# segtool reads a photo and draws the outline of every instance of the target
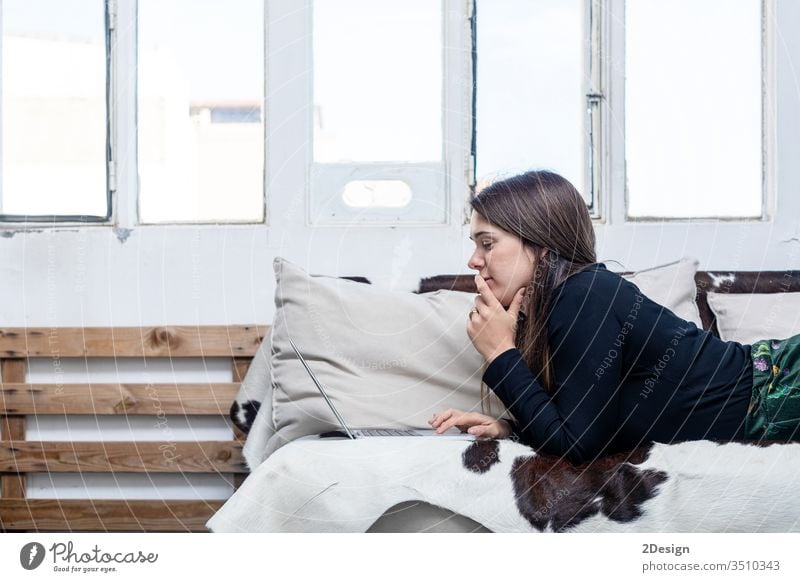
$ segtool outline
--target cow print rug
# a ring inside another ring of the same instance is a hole
[[[800,443],[723,443],[706,440],[668,444],[653,444],[578,466],[556,457],[538,454],[529,447],[506,439],[451,440],[432,437],[381,437],[358,439],[322,439],[311,435],[285,444],[255,469],[235,493],[206,524],[212,532],[364,532],[389,508],[403,501],[423,501],[468,517],[497,532],[800,532]]]

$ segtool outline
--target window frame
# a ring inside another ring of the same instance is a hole
[[[624,99],[624,17],[626,0],[587,0],[586,21],[591,33],[587,56],[592,86],[587,93],[587,118],[593,119],[592,142],[586,146],[592,153],[585,168],[587,182],[592,184],[588,208],[593,221],[599,224],[734,223],[772,222],[776,219],[777,201],[777,43],[778,29],[776,0],[762,0],[762,217],[628,217],[628,191],[625,176]],[[309,74],[302,67],[303,59],[289,59],[286,72],[276,75],[270,45],[275,25],[270,16],[272,6],[287,0],[264,0],[265,53],[264,60],[264,187],[262,191],[263,217],[261,221],[226,221],[222,220],[142,223],[139,218],[137,139],[137,95],[121,71],[135,70],[137,59],[138,0],[104,0],[106,11],[106,99],[107,183],[108,216],[43,215],[40,221],[27,216],[0,214],[0,229],[7,231],[34,229],[110,226],[125,231],[142,228],[223,226],[233,228],[269,227],[270,221],[269,194],[286,189],[283,180],[275,178],[288,160],[281,155],[276,166],[271,144],[278,141],[270,124],[273,109],[267,97],[274,84]],[[477,54],[475,0],[443,0],[446,7],[443,24],[450,18],[451,9],[463,11],[465,35],[458,39],[467,57],[457,71],[445,71],[443,99],[448,103],[462,101],[461,111],[444,113],[469,120],[463,124],[457,151],[446,162],[446,190],[441,194],[447,220],[443,223],[423,226],[439,226],[457,221],[452,212],[463,208],[462,224],[469,224],[470,206],[468,202],[476,195],[475,75]],[[307,208],[305,226],[340,226],[336,224],[318,225],[311,221],[310,175],[306,171],[302,188]],[[310,23],[313,0],[306,0],[300,10]],[[359,227],[386,227],[386,222],[358,222]],[[393,223],[399,226],[420,226],[410,221]],[[291,32],[296,35],[303,26],[294,26]],[[454,202],[462,200],[467,203],[458,207]],[[452,82],[460,73],[462,81]],[[307,127],[309,136],[314,128]]]
[[[474,0],[437,0],[442,10],[441,24],[442,50],[439,56],[442,63],[441,119],[442,127],[441,160],[432,162],[316,162],[314,158],[313,23],[313,0],[307,3],[306,25],[308,42],[304,46],[309,73],[305,77],[307,90],[306,97],[308,106],[307,127],[306,165],[304,192],[307,202],[306,225],[317,227],[359,227],[414,226],[433,227],[449,225],[454,221],[453,200],[463,200],[469,178],[469,145],[464,138],[470,131],[470,121],[465,121],[469,113],[466,93],[472,82],[471,55],[463,49],[470,42],[471,12]],[[402,209],[388,208],[350,208],[337,196],[337,188],[361,179],[370,180],[402,180],[412,188],[411,208],[404,211],[409,216],[401,216]]]
[[[584,126],[587,130],[585,176],[589,201],[586,206],[594,223],[665,223],[766,222],[774,219],[777,203],[777,148],[776,103],[777,98],[776,69],[776,0],[761,0],[762,52],[761,56],[762,132],[761,158],[762,166],[762,212],[760,217],[634,217],[628,215],[629,194],[625,168],[625,100],[624,96],[625,58],[624,16],[626,0],[586,0],[585,26],[589,39],[587,43],[585,77],[589,81],[585,95],[587,108]],[[476,131],[476,95],[477,83],[473,81],[469,200],[476,195],[477,136]],[[472,21],[471,48],[474,80],[479,51],[476,40],[476,11],[474,7],[471,16]]]
[[[223,220],[142,222],[139,213],[138,140],[138,78],[131,84],[127,75],[119,72],[136,71],[138,66],[138,0],[104,0],[105,9],[106,67],[106,189],[108,212],[106,217],[75,215],[42,215],[41,220],[31,220],[31,216],[0,214],[0,229],[11,232],[44,229],[73,229],[77,227],[112,227],[120,233],[123,240],[132,229],[148,229],[170,227],[194,228],[207,226],[239,228],[263,227],[268,225],[269,209],[267,203],[269,150],[268,129],[269,120],[266,99],[268,83],[267,26],[270,1],[264,0],[264,86],[262,98],[264,149],[261,200],[263,211],[261,220]]]
[[[106,200],[107,212],[105,216],[71,214],[33,215],[12,214],[0,212],[0,225],[25,229],[33,227],[58,226],[74,227],[79,226],[105,226],[112,225],[114,221],[114,195],[116,191],[116,140],[114,139],[115,99],[114,67],[113,48],[116,44],[117,22],[117,0],[103,0],[104,8],[105,79],[105,111],[106,115],[105,126],[105,136]],[[0,60],[2,57],[2,8],[0,4]],[[0,82],[0,133],[2,130],[2,82]],[[2,171],[2,134],[0,134],[0,174]],[[2,208],[3,190],[0,179],[0,208]]]
[[[138,32],[140,24],[138,6],[140,0],[112,0],[110,1],[130,2],[135,10],[133,18],[132,28],[134,35],[131,57],[133,64],[136,91],[132,103],[135,120],[130,143],[134,143],[131,161],[135,160],[136,178],[135,190],[126,196],[126,212],[135,217],[130,228],[179,227],[213,226],[250,227],[268,224],[268,197],[269,121],[267,97],[269,84],[268,54],[269,50],[268,39],[269,9],[270,0],[262,0],[263,10],[262,26],[264,35],[262,60],[263,64],[263,82],[261,99],[263,154],[262,158],[261,199],[262,217],[258,220],[211,219],[199,220],[170,220],[154,222],[144,222],[141,216],[141,192],[139,184],[138,138],[139,134],[138,115],[138,55],[139,51]],[[132,47],[125,46],[129,53]]]
[[[621,120],[622,128],[621,132],[622,154],[625,167],[621,188],[622,196],[622,217],[625,223],[641,224],[654,223],[715,223],[719,222],[738,223],[756,223],[773,221],[777,208],[777,170],[776,166],[777,150],[776,104],[777,96],[776,71],[776,0],[760,0],[761,8],[761,174],[761,216],[741,217],[721,216],[687,217],[629,216],[629,204],[630,196],[627,177],[627,161],[625,133],[626,113],[623,104],[615,118]],[[609,3],[621,17],[623,29],[620,37],[618,57],[623,61],[621,74],[622,80],[617,83],[623,95],[622,101],[624,105],[625,81],[624,83],[626,50],[624,29],[627,0],[601,0]]]
[[[584,131],[584,185],[578,189],[588,198],[587,207],[593,220],[603,219],[602,202],[606,196],[607,180],[607,170],[606,156],[608,136],[606,129],[608,121],[607,87],[609,55],[607,13],[604,0],[584,0],[584,30],[587,41],[584,46],[585,64],[582,74],[584,79],[583,98],[586,106],[583,123]],[[469,169],[469,200],[473,199],[477,194],[477,157],[480,153],[477,147],[477,60],[480,56],[477,44],[477,4],[482,0],[470,0],[470,7],[472,76],[470,158]]]

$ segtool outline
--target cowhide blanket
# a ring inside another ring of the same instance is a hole
[[[576,467],[558,458],[536,454],[531,448],[509,440],[480,439],[472,441],[411,437],[390,437],[347,440],[306,437],[288,443],[266,459],[206,524],[212,532],[364,532],[389,508],[402,501],[420,500],[462,514],[497,532],[800,532],[800,443],[757,445],[700,441],[652,445]]]

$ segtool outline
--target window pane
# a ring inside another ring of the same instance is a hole
[[[532,169],[550,169],[569,179],[588,200],[590,193],[585,189],[586,91],[589,84],[584,70],[588,39],[584,24],[585,0],[492,0],[477,2],[476,178],[478,189],[493,179]]]
[[[139,0],[138,155],[140,186],[139,210],[141,222],[263,221],[264,200],[264,25],[263,0]]]
[[[315,0],[313,12],[314,158],[315,162],[422,161],[442,160],[442,3],[432,0],[407,0],[403,2],[377,2],[373,0]]]
[[[354,180],[345,185],[342,196],[345,203],[352,207],[369,207],[400,208],[408,205],[412,198],[411,188],[405,182],[397,180]]]
[[[626,165],[630,216],[671,217],[760,216],[762,193],[761,0],[670,0],[637,0],[626,4]]]
[[[2,12],[2,71],[0,121],[2,132],[0,203],[2,214],[29,215],[30,220],[43,219],[48,215],[82,215],[106,217],[108,212],[106,153],[106,63],[104,0],[4,0],[0,5]]]

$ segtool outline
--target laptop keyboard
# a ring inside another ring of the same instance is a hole
[[[368,430],[360,430],[364,435],[371,436],[414,436],[417,434],[414,430],[394,429],[372,429]]]

